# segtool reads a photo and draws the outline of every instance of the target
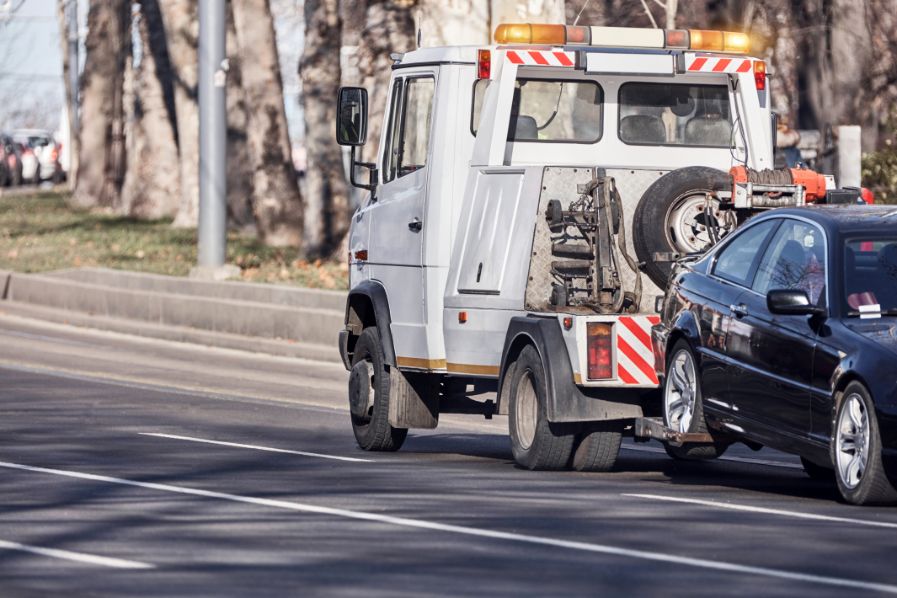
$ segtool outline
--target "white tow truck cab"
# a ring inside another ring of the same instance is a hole
[[[748,38],[742,33],[527,24],[498,26],[494,46],[422,48],[400,56],[393,67],[376,163],[355,163],[354,148],[366,142],[367,94],[361,87],[340,90],[337,139],[352,148],[352,181],[371,193],[354,215],[349,239],[350,289],[340,350],[350,376],[349,391],[353,428],[360,446],[369,450],[396,450],[410,428],[435,428],[440,412],[508,413],[514,459],[528,468],[607,469],[616,459],[621,436],[643,414],[658,386],[650,332],[671,264],[679,255],[701,251],[735,227],[744,216],[719,191],[732,188],[731,167],[753,172],[772,168],[775,122],[770,106],[765,62],[746,56]],[[354,182],[358,165],[371,171],[368,185]]]

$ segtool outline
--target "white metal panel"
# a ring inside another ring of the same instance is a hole
[[[518,221],[525,170],[503,170],[497,171],[477,171],[473,200],[470,205],[471,214],[470,225],[466,237],[466,247],[461,264],[458,289],[462,293],[489,293],[496,294],[500,292],[513,234],[518,233],[514,224]]]
[[[614,47],[664,48],[665,43],[664,30],[658,29],[623,27],[591,26],[591,40],[593,46]]]
[[[623,73],[636,74],[651,74],[673,76],[675,71],[674,57],[670,55],[647,55],[598,52],[586,54],[586,69],[587,73],[606,74],[619,74]]]

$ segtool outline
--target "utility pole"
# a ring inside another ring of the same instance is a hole
[[[226,253],[226,110],[225,95],[227,71],[226,49],[226,3],[222,0],[199,0],[198,74],[199,78],[199,203],[198,226],[198,262],[191,272],[192,277],[217,280],[222,280],[239,274],[239,268],[225,265]]]
[[[69,67],[68,72],[72,106],[70,129],[72,139],[76,139],[80,131],[79,98],[79,68],[80,64],[79,55],[80,44],[78,26],[78,0],[68,0],[66,5],[67,39],[69,47]]]

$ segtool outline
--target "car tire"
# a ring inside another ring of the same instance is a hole
[[[388,419],[390,391],[389,371],[386,367],[380,336],[376,327],[364,328],[355,345],[349,383],[350,407],[357,396],[366,393],[369,398],[362,413],[350,413],[354,435],[359,446],[366,451],[397,451],[406,440],[408,429],[391,427]],[[356,408],[351,411],[361,411]]]
[[[557,470],[566,469],[570,463],[575,437],[574,431],[570,425],[549,422],[547,418],[547,403],[548,391],[544,368],[539,352],[531,345],[527,345],[519,354],[509,381],[510,386],[509,399],[509,432],[513,457],[518,465],[530,470]]]
[[[698,251],[705,244],[700,237],[700,225],[692,216],[703,212],[706,194],[720,188],[731,186],[731,178],[726,172],[706,167],[687,167],[670,172],[662,176],[649,187],[642,196],[632,217],[633,243],[638,260],[643,263],[646,274],[661,289],[665,288],[672,269],[672,262],[655,260],[655,253],[692,253]]]
[[[799,457],[804,471],[811,480],[822,482],[835,482],[835,473],[833,468],[817,464],[804,457]]]
[[[668,360],[662,395],[664,424],[672,429],[689,433],[707,433],[708,429],[703,412],[701,388],[697,358],[687,340],[679,339],[668,353]],[[712,442],[708,443],[686,443],[681,446],[664,445],[668,455],[679,460],[709,460],[721,456],[729,446],[725,443]]]
[[[624,421],[620,420],[612,420],[585,424],[577,439],[573,453],[572,466],[575,470],[585,472],[605,472],[610,470],[614,467],[620,450]]]
[[[831,451],[837,485],[844,500],[854,505],[884,505],[897,504],[897,491],[886,475],[882,458],[881,439],[874,404],[868,390],[859,382],[851,382],[841,394],[833,417]]]

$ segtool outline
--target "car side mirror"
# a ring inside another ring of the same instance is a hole
[[[343,87],[339,89],[336,131],[337,143],[342,146],[358,147],[364,145],[366,141],[368,109],[368,97],[366,89],[358,87]]]
[[[770,312],[774,314],[787,315],[805,315],[824,316],[828,314],[825,308],[812,304],[807,293],[802,290],[771,290],[767,295],[767,307]]]

